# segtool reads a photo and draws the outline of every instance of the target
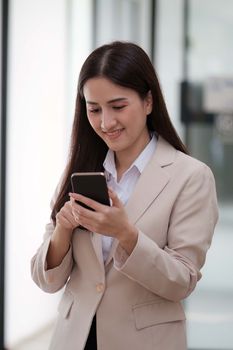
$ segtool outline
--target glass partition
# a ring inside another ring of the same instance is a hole
[[[189,4],[189,39],[188,62],[188,77],[190,104],[190,111],[188,139],[189,148],[193,156],[207,163],[213,170],[215,177],[219,202],[220,218],[215,234],[212,247],[207,257],[207,264],[203,270],[204,278],[200,281],[196,290],[187,301],[188,328],[189,346],[196,349],[233,349],[233,280],[232,276],[233,262],[232,256],[233,238],[233,102],[233,47],[232,43],[233,31],[233,0],[191,0]]]

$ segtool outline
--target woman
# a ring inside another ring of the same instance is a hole
[[[179,350],[186,349],[185,317],[181,302],[192,292],[201,276],[200,270],[204,263],[217,219],[217,208],[214,178],[209,168],[201,162],[190,157],[170,121],[155,71],[146,53],[134,43],[115,42],[98,48],[87,58],[80,72],[69,162],[52,201],[51,222],[47,225],[43,243],[32,260],[32,277],[41,289],[52,294],[65,286],[65,290],[58,308],[59,316],[50,349],[63,350],[79,350],[83,349],[116,350],[140,349]],[[70,174],[78,171],[105,171],[112,205],[109,207],[71,192]],[[91,207],[94,211],[77,204],[77,200]]]

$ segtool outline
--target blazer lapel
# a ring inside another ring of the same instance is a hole
[[[169,180],[169,175],[155,162],[151,162],[140,177],[135,188],[135,189],[125,207],[129,218],[134,225],[147,209],[152,202],[157,198],[167,184]]]
[[[95,232],[92,233],[90,233],[90,235],[93,247],[96,254],[98,260],[100,264],[100,266],[104,273],[104,264],[102,248],[102,236],[99,234]]]

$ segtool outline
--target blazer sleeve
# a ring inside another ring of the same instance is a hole
[[[195,170],[182,190],[175,202],[170,216],[168,232],[163,233],[167,235],[167,244],[163,250],[150,238],[144,233],[139,230],[138,240],[133,252],[128,256],[119,244],[114,255],[114,264],[116,269],[154,293],[169,300],[176,301],[181,300],[189,295],[195,287],[197,282],[201,277],[200,270],[204,263],[207,251],[211,243],[213,233],[218,216],[217,201],[214,177],[211,171],[205,164],[201,163],[201,165]]]
[[[55,228],[52,220],[46,225],[45,232],[43,239],[43,242],[31,260],[31,272],[32,278],[37,285],[44,291],[50,293],[56,292],[62,288],[65,284],[70,275],[72,269],[73,263],[72,250],[71,246],[62,261],[60,265],[52,269],[47,270],[47,264],[46,260],[48,249],[50,244],[51,236]],[[58,194],[58,192],[60,185],[57,186],[55,193],[51,201],[51,209],[52,209]]]

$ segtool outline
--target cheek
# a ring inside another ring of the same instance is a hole
[[[131,114],[131,123],[135,128],[142,127],[146,124],[147,120],[147,115],[142,107],[143,106],[139,106],[139,108],[134,110],[134,113]]]

